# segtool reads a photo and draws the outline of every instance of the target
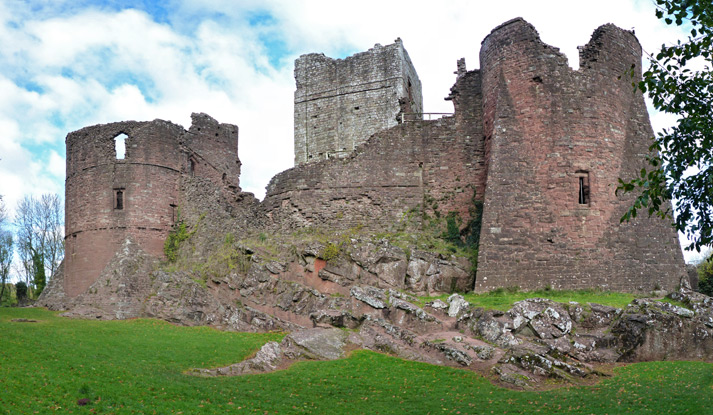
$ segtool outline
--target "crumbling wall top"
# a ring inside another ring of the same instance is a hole
[[[613,24],[609,23],[598,27],[593,33],[588,43],[584,46],[579,47],[579,58],[580,68],[587,69],[604,65],[610,66],[614,69],[623,71],[630,68],[633,63],[636,67],[637,71],[640,70],[641,64],[642,49],[638,40],[632,31],[622,29]],[[641,75],[635,74],[637,78]]]
[[[522,17],[518,17],[502,24],[495,28],[484,39],[481,44],[480,56],[481,68],[487,68],[493,65],[492,59],[497,56],[496,60],[517,60],[518,56],[508,53],[511,47],[518,46],[529,55],[533,55],[549,57],[557,59],[566,63],[566,56],[556,47],[547,44],[542,41],[538,32],[533,25],[526,21]],[[528,43],[527,47],[521,46]]]

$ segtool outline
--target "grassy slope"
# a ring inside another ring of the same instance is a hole
[[[498,388],[473,372],[406,361],[370,352],[355,352],[350,358],[337,361],[299,363],[287,370],[270,374],[227,378],[197,378],[181,374],[187,368],[225,365],[245,358],[267,340],[280,338],[278,334],[224,333],[209,329],[177,327],[155,320],[137,320],[114,322],[80,321],[61,319],[44,310],[2,308],[0,312],[0,413],[145,413],[367,413],[371,414],[402,413],[509,413],[585,414],[594,413],[681,413],[704,414],[713,406],[713,365],[699,362],[660,362],[636,364],[617,370],[617,375],[592,387],[564,388],[546,392],[519,392]],[[9,319],[22,317],[43,320],[38,323],[13,323]],[[76,400],[87,396],[94,401],[85,407],[77,407]]]
[[[639,296],[633,294],[614,292],[591,290],[541,290],[528,292],[516,290],[496,290],[491,292],[479,294],[474,293],[462,294],[467,301],[476,306],[491,309],[506,311],[511,308],[513,303],[526,299],[538,297],[550,299],[557,302],[566,303],[572,301],[582,304],[593,303],[621,308],[626,307],[631,301]],[[421,297],[422,304],[435,299],[440,299],[444,301],[448,298],[449,294],[445,294],[435,297]]]

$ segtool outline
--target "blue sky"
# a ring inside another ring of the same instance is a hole
[[[536,26],[544,42],[560,48],[568,57],[572,67],[578,67],[577,45],[585,45],[597,26],[610,22],[628,30],[634,28],[645,50],[654,51],[664,42],[673,42],[681,34],[656,20],[652,0],[601,0],[597,2],[561,1],[442,1],[396,1],[178,0],[160,1],[138,0],[0,0],[0,165],[0,190],[10,211],[22,194],[64,193],[64,138],[68,132],[93,124],[126,120],[166,119],[189,128],[191,112],[205,112],[222,122],[239,125],[239,155],[244,166],[240,186],[262,198],[267,181],[275,174],[292,166],[293,60],[302,53],[317,52],[339,58],[401,37],[423,83],[424,105],[426,112],[452,112],[452,104],[443,100],[453,83],[457,58],[465,57],[469,69],[477,68],[480,42],[496,25],[520,15]],[[652,118],[655,127],[665,126],[670,120],[658,115]]]

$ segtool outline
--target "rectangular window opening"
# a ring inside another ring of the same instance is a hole
[[[577,173],[579,185],[578,200],[579,205],[590,205],[590,193],[589,172],[579,171]]]
[[[121,189],[115,189],[114,192],[114,209],[117,210],[123,210],[124,208],[124,190],[123,188]]]

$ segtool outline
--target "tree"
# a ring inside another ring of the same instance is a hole
[[[46,279],[44,255],[40,251],[33,250],[32,255],[33,273],[33,282],[36,288],[35,296],[39,296],[45,288],[46,284]]]
[[[4,202],[0,198],[0,304],[4,295],[12,261],[13,255],[13,248],[12,250],[13,241],[12,234],[5,229],[5,225],[7,217]]]
[[[713,296],[713,255],[712,255],[698,265],[697,270],[698,275],[699,279],[698,286],[698,291],[709,296]]]
[[[680,41],[674,45],[663,45],[655,56],[649,56],[651,63],[642,80],[635,86],[652,98],[654,106],[657,110],[678,116],[676,125],[657,134],[651,147],[653,155],[648,158],[650,168],[642,170],[639,177],[625,182],[620,179],[618,190],[629,192],[637,189],[641,192],[622,219],[624,221],[636,216],[638,210],[644,209],[663,218],[672,218],[670,199],[676,203],[674,226],[688,237],[691,242],[685,249],[699,251],[704,246],[713,243],[713,68],[713,5],[710,0],[656,0],[656,16],[667,24],[684,28],[689,34],[686,41]]]
[[[24,282],[20,281],[15,284],[16,290],[16,295],[18,302],[22,302],[27,296],[27,286]]]
[[[13,239],[11,233],[0,228],[0,304],[4,295],[7,281],[12,263],[13,251],[12,252]]]
[[[63,204],[58,194],[46,194],[41,196],[39,213],[40,219],[40,228],[45,230],[46,234],[46,244],[43,250],[40,251],[45,265],[48,277],[51,278],[55,275],[64,256],[64,213]]]
[[[47,280],[52,278],[57,270],[64,254],[63,235],[63,220],[62,205],[58,195],[54,194],[45,194],[38,198],[31,196],[26,196],[18,202],[15,219],[15,223],[17,227],[17,235],[16,239],[20,261],[26,284],[30,287],[36,287],[39,292],[35,292],[34,295],[39,295]]]

